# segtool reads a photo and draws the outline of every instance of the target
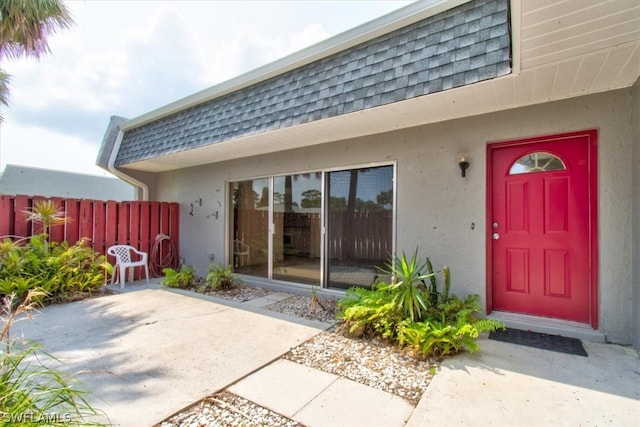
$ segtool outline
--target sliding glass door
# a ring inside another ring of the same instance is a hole
[[[269,251],[269,179],[264,178],[231,183],[231,204],[232,208],[231,227],[231,252],[232,264],[235,272],[255,276],[268,277]]]
[[[370,286],[377,272],[376,266],[383,266],[393,251],[393,213],[394,191],[393,181],[394,169],[392,165],[330,172],[327,174],[326,197],[328,201],[326,222],[327,226],[327,241],[326,274],[328,287],[339,288],[348,288],[354,286]]]
[[[273,183],[273,279],[318,285],[320,284],[321,235],[321,173],[308,173],[275,177]]]
[[[335,171],[315,172],[270,177],[231,183],[230,258],[236,272],[270,279],[343,289],[354,286],[370,286],[377,272],[376,267],[384,265],[393,250],[394,166],[386,165]]]

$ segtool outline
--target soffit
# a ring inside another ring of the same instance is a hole
[[[545,1],[511,1],[512,13],[514,74],[498,78],[382,106],[283,129],[231,140],[208,146],[130,164],[122,168],[151,172],[159,172],[341,140],[464,117],[623,88],[633,85],[640,74],[640,3],[636,0],[595,1],[587,0]]]

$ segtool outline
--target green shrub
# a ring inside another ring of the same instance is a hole
[[[192,287],[194,279],[195,271],[195,267],[186,264],[181,266],[179,272],[172,268],[166,268],[162,270],[165,276],[162,281],[163,284],[169,287],[175,288],[179,288],[183,289]]]
[[[371,334],[380,336],[394,340],[396,333],[396,325],[403,319],[401,310],[394,300],[394,295],[386,290],[378,289],[370,290],[355,287],[347,290],[344,297],[338,301],[338,309],[339,307],[338,319],[342,320],[348,328],[348,332],[353,335]]]
[[[491,319],[479,319],[474,316],[481,312],[477,295],[469,295],[463,301],[450,293],[451,275],[449,268],[445,266],[442,270],[442,287],[438,286],[438,273],[434,272],[431,262],[428,258],[425,263],[417,262],[417,250],[410,259],[403,255],[390,261],[382,272],[389,280],[374,283],[371,289],[353,288],[347,290],[344,297],[338,301],[338,318],[352,335],[370,334],[384,338],[413,349],[424,357],[453,355],[463,350],[475,351],[479,349],[476,340],[480,333],[505,327],[502,323]]]
[[[233,287],[234,283],[238,280],[233,273],[232,265],[225,266],[221,264],[215,265],[211,263],[208,267],[208,273],[205,279],[206,283],[214,290],[219,289],[229,289]]]
[[[102,286],[105,282],[106,275],[112,271],[112,267],[104,257],[95,252],[87,244],[87,240],[82,240],[71,246],[66,242],[60,243],[48,242],[46,235],[33,235],[26,244],[22,245],[6,240],[0,243],[0,294],[7,295],[15,293],[20,298],[24,297],[29,290],[39,288],[44,294],[39,300],[47,303],[73,300],[94,292]]]

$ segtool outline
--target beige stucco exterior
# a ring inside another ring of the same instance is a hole
[[[640,318],[636,311],[640,284],[637,258],[639,253],[640,202],[637,190],[640,179],[638,170],[640,145],[638,125],[638,82],[633,88],[625,89],[406,129],[354,139],[338,141],[315,146],[160,173],[150,187],[151,200],[174,200],[181,205],[180,247],[182,256],[202,274],[213,257],[215,262],[227,261],[227,185],[229,181],[264,176],[393,162],[397,167],[396,250],[411,252],[418,246],[422,255],[431,257],[434,263],[450,265],[453,277],[453,291],[459,295],[478,293],[484,305],[486,290],[486,147],[489,142],[598,128],[599,284],[599,330],[612,342],[639,344]],[[467,153],[471,162],[466,178],[461,178],[456,156]]]

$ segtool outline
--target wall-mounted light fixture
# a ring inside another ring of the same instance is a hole
[[[463,178],[466,177],[466,170],[470,167],[470,163],[467,155],[462,154],[458,156],[458,163],[461,170],[461,175]]]

